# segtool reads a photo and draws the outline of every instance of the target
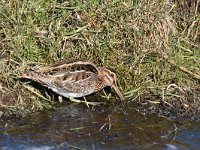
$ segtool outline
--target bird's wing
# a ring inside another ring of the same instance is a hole
[[[82,71],[91,72],[97,74],[99,73],[97,72],[99,72],[97,67],[93,64],[89,62],[85,62],[79,61],[70,63],[66,63],[65,61],[61,62],[57,64],[53,65],[49,67],[40,68],[40,69],[34,71],[41,74],[52,75],[61,74],[65,74],[67,72],[73,72]]]
[[[93,81],[98,74],[99,70],[98,69],[94,64],[88,62],[76,61],[78,62],[69,63],[63,62],[49,67],[45,67],[33,70],[26,74],[22,75],[23,78],[27,78],[35,81],[40,83],[45,86],[54,90],[54,91],[58,90],[59,91],[69,92],[78,91],[76,92],[83,91],[87,88],[91,87],[87,85],[92,81]]]
[[[69,93],[73,94],[72,93],[80,94],[78,93],[89,93],[88,90],[94,87],[89,86],[91,82],[92,82],[96,75],[92,72],[83,70],[80,71],[70,72],[66,72],[66,73],[59,76],[60,75],[49,75],[45,77],[43,76],[37,77],[37,80],[35,77],[35,81],[36,81],[51,89],[55,92],[60,93],[65,93],[65,94]]]

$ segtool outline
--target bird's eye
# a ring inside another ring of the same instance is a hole
[[[111,74],[111,77],[114,78],[114,74]]]

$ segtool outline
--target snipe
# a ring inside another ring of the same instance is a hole
[[[67,98],[77,98],[86,96],[101,90],[106,87],[109,86],[114,89],[118,96],[121,100],[124,100],[124,98],[117,86],[117,78],[115,73],[114,73],[110,70],[103,67],[98,67],[92,63],[88,62],[81,61],[78,61],[74,62],[62,62],[58,64],[47,67],[40,68],[34,69],[28,73],[23,74],[20,78],[25,78],[30,79],[39,83],[47,87],[56,93],[63,96]]]

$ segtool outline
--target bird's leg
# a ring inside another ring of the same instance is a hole
[[[85,97],[83,97],[85,101],[84,102],[87,106],[88,107],[90,106],[88,105],[96,106],[94,105],[106,104],[103,102],[88,102]]]
[[[63,100],[62,96],[58,96],[58,100],[61,104],[63,101]]]
[[[87,101],[85,97],[83,97],[85,101],[86,106],[89,108],[89,106]]]
[[[104,104],[104,102],[88,102],[85,98],[84,96],[84,100],[86,101],[83,101],[76,99],[72,97],[69,97],[69,100],[76,103],[85,103],[89,108],[89,105],[93,105],[91,106],[97,105]]]
[[[69,100],[76,103],[82,103],[82,101],[74,98],[73,97],[69,97]]]

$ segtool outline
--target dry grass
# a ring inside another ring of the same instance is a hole
[[[199,42],[199,0],[193,2],[177,0],[173,2],[172,1],[148,0],[130,1],[132,0],[122,1],[101,1],[97,0],[85,1],[64,1],[60,0],[56,1],[50,0],[44,1],[40,0],[34,1],[30,0],[26,2],[18,0],[11,0],[7,1],[1,0],[0,5],[0,90],[1,97],[0,106],[7,109],[11,107],[30,112],[52,106],[51,102],[46,101],[40,97],[34,95],[21,85],[15,78],[25,70],[36,65],[43,66],[51,64],[64,59],[82,59],[89,60],[97,64],[109,67],[117,71],[119,81],[119,85],[124,92],[128,92],[126,96],[130,98],[140,97],[140,95],[145,94],[149,95],[153,94],[150,89],[154,89],[158,91],[172,84],[187,92],[199,88],[200,57]],[[172,97],[164,100],[171,105]],[[179,93],[180,96],[184,96],[184,93]],[[199,102],[199,97],[194,100]]]

